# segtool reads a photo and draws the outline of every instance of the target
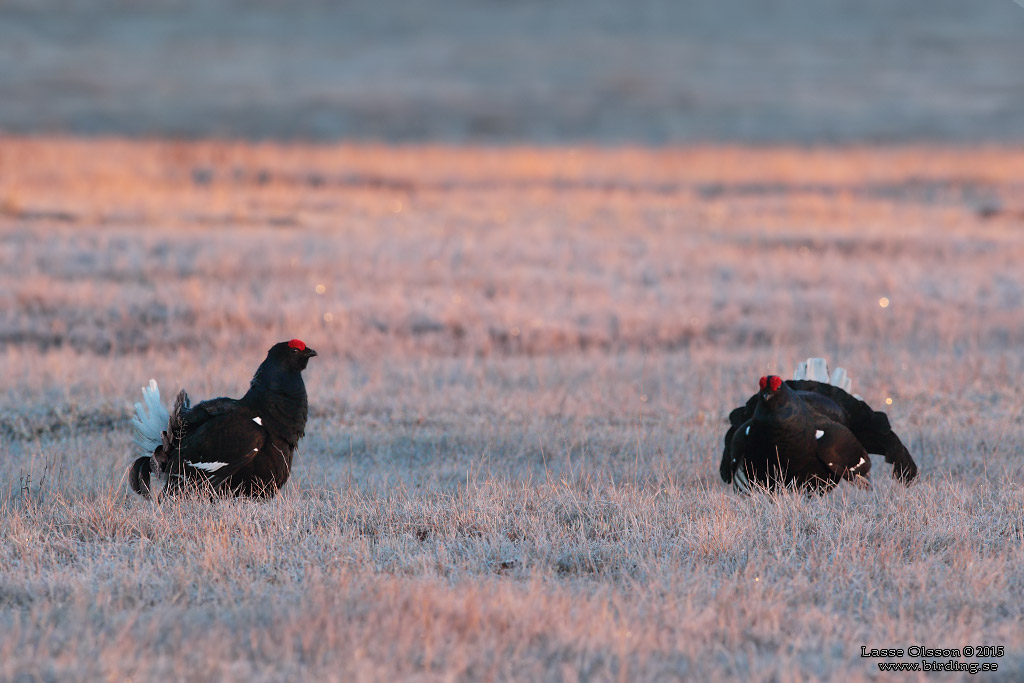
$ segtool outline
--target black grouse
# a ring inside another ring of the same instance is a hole
[[[144,455],[133,462],[129,475],[131,489],[144,496],[176,494],[186,490],[207,489],[218,493],[271,498],[286,482],[290,473],[294,451],[304,433],[308,409],[306,390],[301,373],[316,352],[300,340],[294,339],[273,346],[252,378],[249,390],[241,399],[214,398],[192,406],[184,389],[178,395],[171,414],[161,405],[158,385],[153,379],[143,391],[144,405],[136,403],[134,442]]]
[[[761,377],[758,392],[730,414],[720,469],[721,478],[740,492],[749,493],[755,484],[771,490],[779,486],[795,486],[807,491],[828,492],[844,479],[862,488],[869,488],[870,453],[884,455],[887,462],[893,465],[893,477],[908,485],[917,475],[917,466],[898,436],[893,432],[886,414],[872,410],[863,400],[848,393],[850,383],[843,369],[837,369],[830,380],[823,359],[809,359],[796,373],[797,379],[786,381],[777,376]]]

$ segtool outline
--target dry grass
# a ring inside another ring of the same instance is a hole
[[[713,148],[671,151],[312,147],[5,139],[0,144],[0,450],[0,680],[248,679],[792,680],[877,678],[873,660],[858,658],[860,646],[1004,644],[997,680],[1012,680],[1024,667],[1020,596],[1024,590],[1024,409],[1018,395],[1024,368],[1024,205],[1019,204],[1024,152],[989,149],[818,150]],[[127,494],[128,408],[151,375],[169,392],[185,385],[195,396],[238,395],[271,342],[302,336],[321,353],[307,373],[313,413],[293,480],[275,502],[173,502],[158,508]],[[857,392],[888,413],[923,469],[918,485],[899,488],[877,458],[873,493],[842,488],[824,499],[787,495],[739,499],[716,479],[724,417],[767,369],[786,373],[809,354],[824,354],[851,370]]]

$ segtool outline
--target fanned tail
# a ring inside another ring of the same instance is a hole
[[[162,405],[157,381],[151,379],[147,387],[143,387],[143,402],[134,404],[136,415],[132,418],[134,428],[133,441],[141,456],[134,461],[129,471],[129,482],[132,489],[147,498],[157,498],[167,483],[170,471],[170,455],[175,449],[175,441],[184,432],[186,414],[190,408],[190,401],[185,391],[181,390],[177,396],[173,410],[170,414]]]
[[[832,385],[852,394],[852,379],[848,375],[845,369],[837,367],[830,377],[828,372],[827,361],[823,358],[812,358],[798,364],[793,376],[793,380],[809,380]]]
[[[161,403],[158,385],[155,379],[151,379],[147,387],[142,388],[143,402],[134,404],[136,414],[132,420],[134,428],[133,442],[142,456],[151,456],[156,448],[163,444],[163,432],[168,428],[169,420],[169,414]]]

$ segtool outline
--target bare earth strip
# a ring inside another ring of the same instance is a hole
[[[859,658],[860,647],[1005,645],[994,680],[1014,680],[1024,666],[1020,597],[1024,592],[1024,404],[1024,150],[956,147],[603,149],[304,146],[0,138],[0,667],[2,680],[452,680],[874,679],[877,660]],[[312,415],[291,482],[276,501],[179,502],[156,507],[126,493],[130,406],[150,376],[170,395],[184,385],[196,398],[240,394],[271,343],[301,336],[320,352],[307,373]],[[716,478],[725,417],[767,371],[787,374],[807,355],[822,355],[850,370],[856,391],[887,412],[922,468],[920,482],[904,490],[876,457],[872,493],[843,487],[824,499],[787,495],[740,499]]]

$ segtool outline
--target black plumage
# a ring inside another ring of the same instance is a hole
[[[317,352],[298,339],[274,345],[254,375],[247,393],[241,399],[217,398],[192,405],[184,389],[178,394],[174,408],[169,415],[161,408],[156,383],[151,381],[149,393],[143,390],[151,414],[145,415],[141,407],[137,405],[136,442],[151,454],[138,458],[133,464],[128,478],[135,492],[148,496],[155,487],[154,478],[167,482],[161,495],[173,495],[189,489],[206,489],[218,493],[271,498],[289,480],[295,448],[304,434],[308,411],[307,395],[301,372]]]
[[[869,487],[870,453],[884,455],[887,462],[893,465],[893,477],[908,485],[917,475],[917,467],[906,448],[892,429],[886,414],[875,411],[840,387],[812,380],[782,380],[779,376],[761,377],[759,392],[729,415],[730,425],[725,437],[720,474],[725,483],[732,483],[737,490],[749,492],[754,484],[770,489],[783,485],[794,485],[805,490],[827,492],[844,479],[864,488]]]

